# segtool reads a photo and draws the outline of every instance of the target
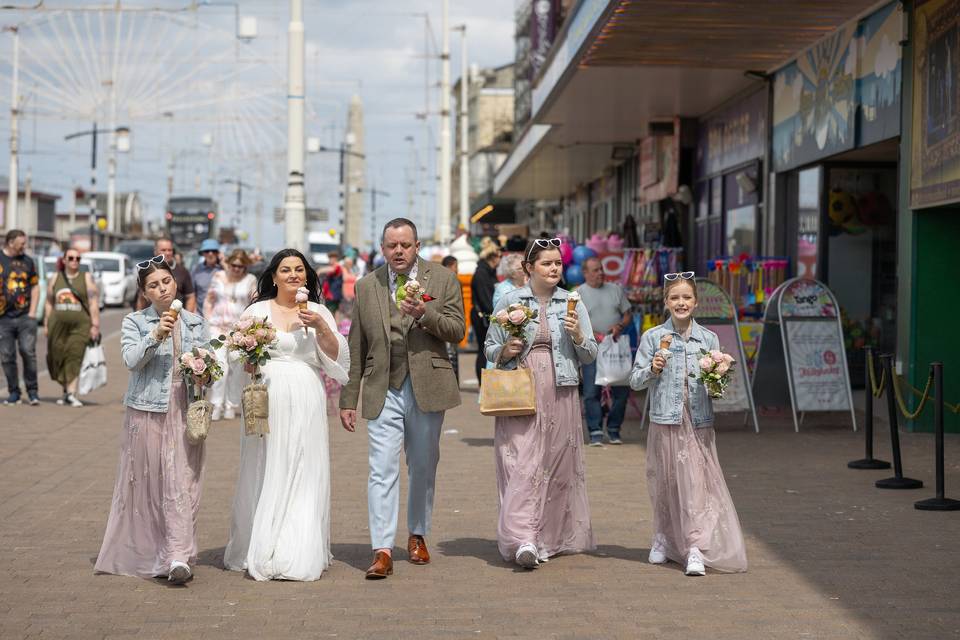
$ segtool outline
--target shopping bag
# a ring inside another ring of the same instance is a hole
[[[481,371],[482,381],[480,392],[480,414],[491,416],[517,416],[532,415],[536,413],[536,402],[533,372],[525,367],[512,370],[494,369],[485,369]]]
[[[107,384],[107,370],[104,351],[99,341],[88,344],[85,350],[78,381],[78,394],[82,396],[87,394]]]
[[[595,385],[600,386],[626,386],[631,372],[633,361],[628,337],[622,336],[615,341],[612,335],[607,334],[599,344],[596,362],[596,374]]]

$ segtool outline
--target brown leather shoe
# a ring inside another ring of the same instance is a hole
[[[388,576],[393,574],[393,565],[391,555],[383,551],[377,551],[375,554],[374,562],[367,570],[365,576],[367,580],[375,580],[384,579]]]
[[[421,565],[430,563],[430,556],[424,538],[420,535],[410,535],[408,539],[408,547],[409,559],[411,563]]]

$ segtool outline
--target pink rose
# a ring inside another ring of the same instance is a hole
[[[508,324],[509,318],[509,312],[505,309],[501,309],[496,315],[496,320],[499,324],[504,325]]]
[[[714,362],[719,363],[723,362],[723,353],[718,350],[710,350],[710,356]]]
[[[275,329],[269,329],[268,331],[267,340],[271,343],[276,340],[276,338],[277,334]]]
[[[238,331],[233,333],[230,337],[233,344],[237,345],[241,345],[244,338],[243,334]]]
[[[527,319],[527,315],[523,309],[514,309],[508,312],[508,317],[510,322],[516,325],[520,325],[524,323]]]
[[[191,365],[193,372],[196,376],[202,375],[206,370],[207,366],[205,362],[201,359],[194,359]]]
[[[731,365],[735,363],[735,361],[731,355],[727,354],[723,354],[724,363],[725,362],[729,365]]]
[[[730,368],[730,364],[725,361],[718,364],[716,371],[718,374],[723,375],[728,372]]]
[[[202,348],[198,348],[197,351],[200,356],[206,359],[207,358],[212,358],[213,354],[209,351],[206,349]]]
[[[258,342],[256,338],[252,336],[246,336],[242,338],[242,344],[244,348],[248,351],[252,350],[256,348],[258,344]]]
[[[183,353],[180,358],[180,363],[186,366],[190,366],[193,359],[191,353]]]
[[[259,340],[263,340],[266,338],[267,334],[267,330],[263,328],[259,328],[254,332],[255,337]]]
[[[705,371],[711,371],[715,364],[712,358],[708,355],[703,357],[699,361],[700,368]]]
[[[252,327],[254,322],[252,318],[247,317],[241,319],[236,325],[236,329],[241,332],[244,332],[248,330]]]

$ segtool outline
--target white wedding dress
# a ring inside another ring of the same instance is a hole
[[[346,339],[337,332],[334,318],[324,306],[310,302],[309,309],[320,313],[338,339],[339,351],[336,361],[329,358],[317,346],[315,330],[299,328],[289,333],[278,330],[278,342],[262,370],[269,393],[269,434],[262,436],[242,436],[239,476],[233,506],[230,539],[225,551],[224,564],[227,569],[246,572],[257,580],[278,579],[308,581],[319,579],[332,558],[330,551],[330,472],[328,422],[326,412],[326,395],[320,369],[341,383],[346,383],[349,369],[349,353]],[[242,316],[267,317],[272,323],[270,300],[249,306]]]

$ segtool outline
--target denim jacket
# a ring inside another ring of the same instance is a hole
[[[171,336],[159,343],[152,334],[159,322],[159,316],[154,306],[142,310],[128,314],[123,320],[121,331],[121,352],[124,364],[131,372],[124,404],[131,408],[145,411],[162,413],[167,411],[171,384],[173,360],[173,341]],[[179,316],[182,352],[205,346],[208,341],[206,325],[200,316],[182,309]]]
[[[700,349],[710,350],[719,349],[719,341],[716,334],[691,320],[692,326],[690,338],[686,343],[674,329],[672,319],[668,318],[666,322],[645,332],[642,336],[630,378],[630,387],[636,390],[650,387],[651,401],[651,421],[661,424],[680,425],[683,404],[683,386],[686,381],[689,391],[689,408],[694,427],[710,427],[713,423],[713,413],[712,402],[703,385],[698,379],[690,378],[689,374],[699,375],[699,360],[702,356]],[[672,354],[662,372],[658,375],[652,372],[651,366],[654,355],[658,351],[661,337],[667,334],[673,334],[670,350]]]
[[[581,345],[575,345],[572,339],[563,327],[563,319],[566,314],[568,291],[556,287],[546,312],[551,335],[556,386],[575,386],[579,384],[579,364],[589,364],[595,361],[598,347],[585,305],[581,300],[576,307],[583,341]],[[509,292],[500,299],[493,313],[498,312],[513,303],[519,302],[531,308],[535,315],[525,327],[525,345],[519,360],[526,359],[540,325],[539,316],[539,303],[528,285]],[[497,363],[502,349],[510,336],[496,323],[491,323],[484,347],[486,357],[488,361]],[[515,357],[505,362],[497,364],[500,368],[513,369],[517,367],[517,358]]]

